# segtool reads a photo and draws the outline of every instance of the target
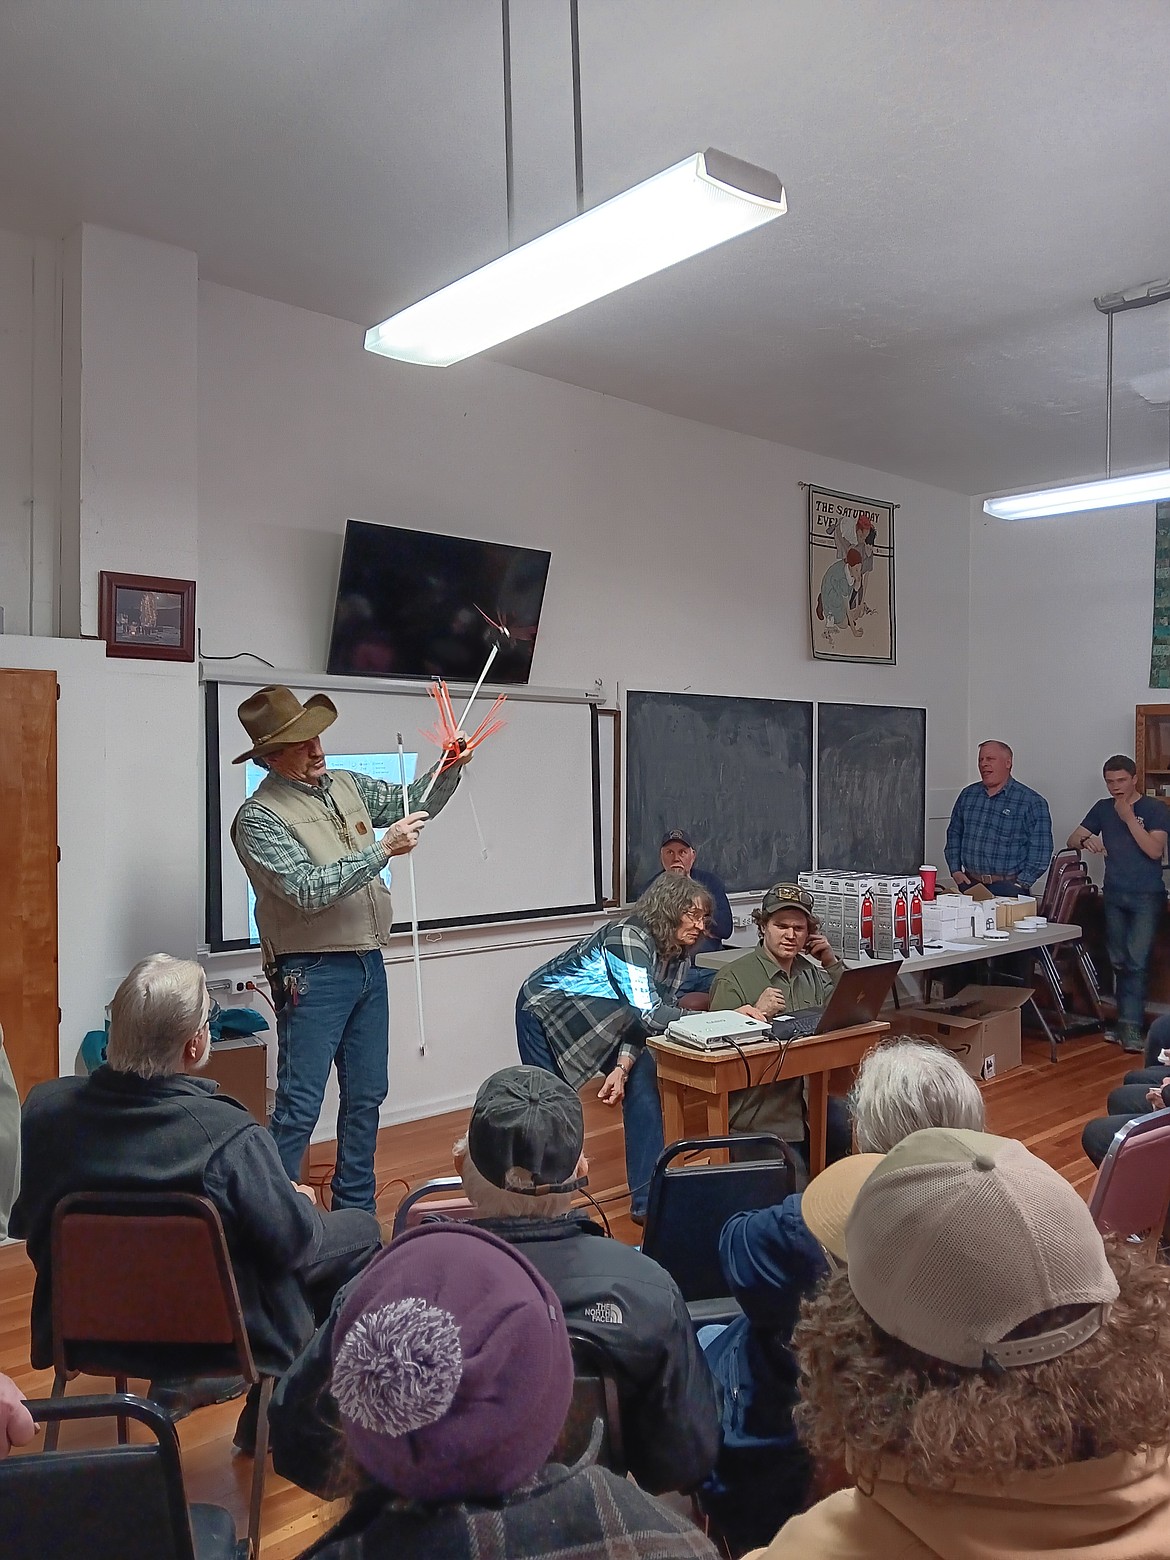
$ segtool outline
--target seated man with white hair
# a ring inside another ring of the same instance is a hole
[[[380,1229],[375,1217],[357,1208],[322,1213],[309,1190],[293,1185],[284,1171],[271,1136],[240,1103],[217,1092],[217,1084],[193,1076],[208,1060],[210,1002],[203,971],[197,963],[156,954],[138,963],[121,983],[112,1001],[106,1063],[87,1077],[68,1076],[32,1088],[22,1112],[23,1185],[12,1215],[12,1234],[25,1240],[37,1274],[32,1303],[31,1363],[38,1369],[52,1365],[51,1225],[55,1207],[72,1192],[189,1192],[209,1198],[221,1215],[254,1360],[262,1374],[278,1374],[288,1366],[331,1306],[334,1295],[380,1248]],[[254,1409],[246,1408],[236,1440],[243,1450],[254,1437]]]
[[[805,1220],[799,1192],[770,1208],[734,1214],[723,1229],[719,1251],[729,1290],[743,1306],[744,1316],[704,1342],[708,1363],[723,1387],[723,1444],[715,1472],[700,1490],[700,1503],[718,1524],[735,1552],[766,1542],[793,1512],[803,1509],[810,1491],[812,1464],[795,1431],[791,1414],[798,1398],[798,1368],[790,1346],[802,1299],[831,1271],[822,1241]],[[838,1162],[811,1183],[805,1198],[831,1176],[862,1179],[874,1162],[912,1132],[932,1126],[984,1129],[984,1104],[979,1089],[948,1050],[932,1042],[912,1037],[891,1037],[864,1057],[849,1099],[857,1154]]]

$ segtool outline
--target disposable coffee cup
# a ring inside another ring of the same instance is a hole
[[[923,884],[922,896],[924,901],[933,901],[936,896],[936,886],[937,870],[935,866],[929,865],[921,865],[918,870]]]

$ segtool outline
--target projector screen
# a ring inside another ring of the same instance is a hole
[[[504,728],[486,741],[466,769],[454,797],[428,823],[413,855],[421,927],[447,927],[598,910],[602,899],[597,717],[594,706],[584,700],[510,697],[503,710]],[[264,776],[254,763],[232,764],[233,757],[250,745],[236,714],[237,706],[263,684],[205,682],[207,865],[207,942],[213,952],[257,946],[252,890],[231,841],[230,830],[236,811]],[[330,768],[356,770],[396,782],[400,780],[396,735],[402,733],[408,784],[432,765],[439,750],[421,734],[436,723],[435,705],[423,689],[336,689],[323,682],[338,708],[338,720],[321,736]],[[387,865],[397,930],[408,930],[410,913],[408,859],[400,856]],[[491,705],[485,694],[468,720],[473,728]]]

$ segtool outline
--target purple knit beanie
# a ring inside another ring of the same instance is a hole
[[[428,1502],[497,1497],[513,1492],[546,1462],[566,1418],[571,1399],[574,1369],[564,1319],[556,1294],[519,1251],[484,1230],[453,1222],[421,1226],[394,1240],[354,1280],[338,1316],[333,1343],[332,1387],[350,1449],[358,1462],[379,1484],[403,1497]]]

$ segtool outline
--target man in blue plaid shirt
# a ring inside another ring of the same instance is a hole
[[[627,1175],[631,1196],[631,1216],[639,1223],[644,1220],[650,1176],[665,1143],[654,1058],[644,1042],[683,1014],[677,1001],[690,973],[690,950],[703,934],[713,906],[709,891],[686,875],[666,871],[651,885],[624,918],[606,924],[534,972],[520,988],[516,1010],[518,1048],[522,1062],[556,1073],[575,1090],[593,1076],[604,1076],[598,1098],[608,1105],[622,1104]]]
[[[982,742],[978,751],[979,780],[961,791],[952,810],[945,843],[945,856],[954,881],[962,890],[980,882],[996,895],[1016,896],[1027,892],[1048,867],[1054,850],[1049,808],[1043,796],[1012,778],[1013,752],[1006,744],[995,740]]]

